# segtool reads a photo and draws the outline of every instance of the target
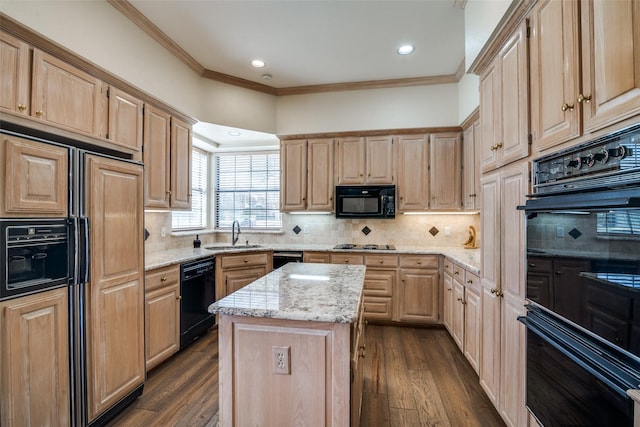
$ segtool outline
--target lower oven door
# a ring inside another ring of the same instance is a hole
[[[626,394],[627,390],[637,388],[640,383],[640,363],[636,358],[592,337],[578,328],[541,310],[530,307],[526,317],[520,319],[527,327],[527,406],[544,427],[559,426],[633,426],[633,401]]]

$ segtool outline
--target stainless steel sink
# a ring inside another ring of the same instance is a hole
[[[250,245],[234,245],[236,246],[231,245],[211,246],[205,247],[205,249],[212,250],[218,250],[239,249],[246,249],[257,248],[262,247],[262,245],[254,244]]]

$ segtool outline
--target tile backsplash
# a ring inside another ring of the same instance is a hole
[[[477,246],[480,241],[480,215],[433,214],[429,215],[399,215],[394,219],[336,219],[334,215],[283,214],[283,228],[280,232],[257,233],[242,231],[239,242],[244,243],[248,240],[250,244],[332,244],[344,243],[367,244],[390,244],[398,246],[447,247],[460,247],[467,240],[470,226],[474,226],[477,232]],[[150,235],[145,244],[146,251],[151,253],[164,250],[191,246],[196,234],[182,233],[172,234],[171,229],[171,212],[146,212],[145,217],[145,226]],[[231,236],[230,232],[200,232],[199,237],[203,246],[214,243],[230,243]],[[166,231],[166,237],[161,237],[163,227]]]

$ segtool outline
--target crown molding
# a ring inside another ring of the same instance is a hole
[[[212,70],[206,69],[148,19],[127,0],[107,0],[107,2],[115,8],[171,53],[188,66],[201,77],[227,84],[276,96],[283,96],[331,92],[377,89],[457,83],[464,73],[464,59],[454,74],[448,75],[365,81],[277,88]]]

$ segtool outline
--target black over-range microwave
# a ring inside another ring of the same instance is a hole
[[[362,185],[358,186],[336,186],[336,218],[395,218],[395,185],[389,185],[373,186],[367,185]]]

